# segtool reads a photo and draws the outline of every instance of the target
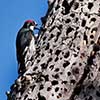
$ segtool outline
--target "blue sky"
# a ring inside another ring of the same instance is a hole
[[[23,24],[25,20],[30,19],[34,19],[39,24],[41,24],[40,18],[46,14],[47,8],[47,0],[0,0],[0,100],[6,100],[6,97],[5,92],[10,89],[10,87],[14,82],[18,75],[17,74],[17,68],[16,53],[15,43],[16,37],[18,31],[21,27]]]

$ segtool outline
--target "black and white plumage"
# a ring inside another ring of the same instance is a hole
[[[31,20],[27,20],[19,31],[17,35],[16,42],[16,46],[17,60],[20,67],[20,70],[25,70],[23,68],[25,65],[25,61],[26,49],[30,46],[30,48],[31,50],[32,48],[34,52],[35,50],[35,38],[34,34],[32,34],[34,29],[36,25],[36,23],[35,22]],[[31,47],[30,45],[32,42],[32,46]]]

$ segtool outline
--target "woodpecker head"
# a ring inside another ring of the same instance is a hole
[[[23,28],[29,28],[32,32],[34,29],[37,25],[38,24],[34,21],[32,20],[29,20],[25,21],[25,22],[23,26]]]

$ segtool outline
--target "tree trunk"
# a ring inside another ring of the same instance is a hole
[[[36,52],[34,55],[31,50],[31,52],[27,51],[25,59],[26,59],[25,65],[27,69],[27,70],[23,75],[19,75],[18,79],[15,82],[11,87],[10,96],[11,100],[100,100],[100,32],[99,34],[100,28],[100,0],[49,0],[48,3],[49,7],[46,16],[42,18],[42,22],[43,24],[41,29],[39,33],[41,33],[40,34],[37,40],[36,48]],[[10,100],[9,97],[8,100]]]

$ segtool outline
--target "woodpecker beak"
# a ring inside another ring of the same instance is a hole
[[[37,22],[36,24],[35,22],[35,26],[38,26]]]
[[[36,22],[35,24],[34,30],[41,30],[37,27],[38,25]]]
[[[37,27],[34,27],[34,30],[41,30]]]

